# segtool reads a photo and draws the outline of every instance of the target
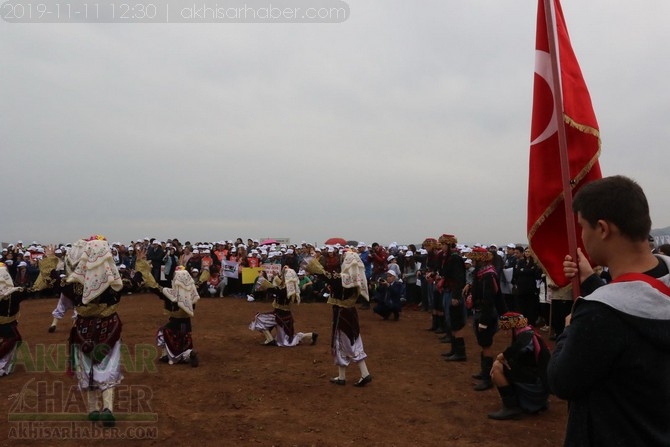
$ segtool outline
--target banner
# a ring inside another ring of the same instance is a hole
[[[244,267],[241,269],[242,279],[242,284],[251,284],[255,283],[256,279],[258,278],[259,274],[263,269],[262,267]]]
[[[226,277],[235,279],[239,277],[238,264],[237,262],[224,260],[222,263],[222,267],[223,275]]]

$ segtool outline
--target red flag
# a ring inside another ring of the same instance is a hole
[[[588,91],[571,45],[559,0],[548,0],[553,20],[548,21],[553,29],[547,27],[544,0],[539,0],[538,7],[536,39],[536,53],[530,150],[527,229],[529,245],[547,274],[558,286],[565,286],[570,282],[563,274],[562,262],[565,255],[569,253],[568,228],[564,206],[559,137],[559,126],[564,126],[570,184],[573,195],[582,185],[601,177],[598,159],[600,152],[600,134]],[[560,92],[554,96],[555,86],[552,64],[558,64]],[[563,116],[557,116],[554,101],[562,99],[561,108]],[[550,45],[550,35],[555,37],[555,45]],[[551,54],[551,47],[557,48],[556,54]],[[571,213],[570,218],[576,223],[576,217]]]

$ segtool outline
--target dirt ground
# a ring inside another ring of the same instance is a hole
[[[74,379],[63,373],[69,322],[62,321],[55,334],[47,332],[56,298],[32,299],[22,303],[19,327],[25,343],[14,374],[0,378],[0,446],[37,445],[79,446],[96,444],[102,438],[106,445],[187,445],[332,446],[354,445],[375,446],[447,445],[452,446],[561,446],[567,413],[566,403],[551,396],[549,410],[541,415],[526,415],[519,421],[492,421],[485,414],[500,407],[497,391],[474,392],[470,375],[478,370],[479,355],[470,330],[466,336],[468,362],[445,363],[440,354],[449,348],[428,330],[430,316],[423,311],[405,310],[398,321],[383,321],[371,311],[359,310],[362,336],[373,381],[364,388],[352,387],[360,375],[356,364],[347,368],[347,386],[336,386],[327,380],[338,374],[329,351],[331,310],[325,303],[303,303],[294,310],[296,330],[319,332],[318,344],[285,348],[261,346],[262,336],[247,329],[255,312],[271,310],[270,303],[234,298],[204,298],[198,303],[193,324],[194,345],[200,356],[200,366],[159,364],[154,346],[155,330],[166,321],[160,301],[154,295],[131,295],[122,299],[119,311],[123,324],[125,378],[117,390],[115,409],[117,427],[104,429],[85,420],[85,408]],[[495,346],[502,350],[508,341],[508,333],[498,333]]]

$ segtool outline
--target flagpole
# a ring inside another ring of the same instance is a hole
[[[562,184],[568,243],[568,252],[574,261],[577,262],[577,239],[572,207],[572,182],[570,176],[570,170],[567,143],[567,138],[565,128],[563,105],[563,99],[561,83],[560,63],[559,59],[555,24],[554,5],[554,0],[544,0],[546,24],[550,53],[553,83],[553,92],[555,115],[557,119],[557,129],[559,148]],[[580,295],[580,284],[578,273],[572,280],[572,289],[573,301]]]

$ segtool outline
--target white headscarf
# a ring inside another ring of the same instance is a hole
[[[12,279],[9,273],[5,264],[0,261],[0,299],[4,299],[8,297],[13,293],[21,289],[20,287],[15,287]]]
[[[194,305],[200,298],[197,291],[194,280],[187,270],[180,266],[175,272],[172,282],[172,288],[163,288],[162,291],[163,295],[176,304],[190,316],[194,317]]]
[[[295,271],[285,265],[284,270],[284,281],[286,288],[287,296],[292,302],[300,303],[300,296],[299,279]]]
[[[65,255],[67,269],[66,273],[72,273],[77,266],[85,249],[87,241],[81,239],[76,241],[67,252],[66,257]]]
[[[367,279],[365,275],[365,267],[360,257],[356,252],[349,250],[345,254],[341,267],[341,279],[343,288],[358,288],[358,293],[369,301]]]
[[[107,241],[98,236],[86,242],[84,250],[74,271],[67,279],[68,282],[77,282],[83,285],[82,303],[86,304],[98,297],[109,287],[116,291],[120,291],[123,287],[123,283],[117,268],[114,262],[109,245]]]

